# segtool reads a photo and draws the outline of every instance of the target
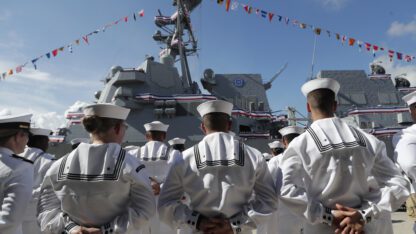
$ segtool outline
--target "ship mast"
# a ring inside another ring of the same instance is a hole
[[[156,26],[157,26],[167,34],[163,35],[159,30],[153,35],[153,39],[166,45],[166,47],[160,52],[161,61],[169,64],[173,62],[180,61],[182,76],[182,82],[185,89],[192,93],[196,93],[199,90],[192,80],[190,73],[187,57],[196,53],[197,49],[197,42],[192,30],[190,16],[191,11],[200,4],[202,0],[175,0],[173,4],[177,7],[177,11],[171,16],[163,16],[159,9],[159,16],[156,16],[155,21]],[[185,34],[188,38],[184,39]],[[178,60],[175,59],[179,56]]]
[[[186,17],[187,10],[185,5],[183,5],[182,0],[177,0],[178,12],[177,10],[178,14],[176,25],[176,35],[178,42],[179,53],[181,65],[182,74],[182,78],[186,88],[190,88],[192,81],[190,74],[189,67],[187,59],[187,56],[184,50],[185,50],[182,37],[183,33],[184,23],[187,22],[187,15]]]

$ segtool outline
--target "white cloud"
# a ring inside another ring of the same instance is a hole
[[[54,130],[60,127],[64,127],[66,125],[66,121],[63,115],[60,115],[55,112],[48,112],[46,113],[42,113],[34,114],[32,118],[32,123],[33,127],[45,128]]]
[[[66,115],[69,112],[82,112],[82,108],[86,106],[91,104],[92,103],[88,103],[81,101],[76,101],[75,103],[68,108],[65,112]]]
[[[345,6],[346,4],[349,0],[315,0],[317,1],[325,7],[331,9],[338,10]]]
[[[413,19],[411,22],[407,23],[403,23],[396,21],[393,22],[387,32],[389,36],[397,37],[410,35],[411,36],[416,37],[416,19]]]
[[[49,112],[42,110],[38,108],[33,109],[33,108],[26,109],[12,106],[7,108],[0,105],[0,116],[7,115],[16,114],[31,113],[33,114],[32,121],[32,127],[45,128],[55,130],[58,128],[65,127],[67,122],[67,121],[64,115],[59,114],[55,112]],[[65,113],[65,114],[69,111],[76,112],[81,111],[83,106],[90,105],[90,103],[80,101],[76,101],[73,105],[69,106]]]
[[[396,63],[393,61],[390,62],[389,56],[385,55],[375,59],[373,62],[378,63],[385,68],[386,72],[386,73],[391,74],[393,79],[397,76],[401,75],[407,78],[411,84],[412,87],[416,86],[416,66],[414,65],[403,65],[400,63]]]

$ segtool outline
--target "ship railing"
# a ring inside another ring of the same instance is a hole
[[[367,114],[386,113],[395,113],[408,112],[408,108],[406,107],[372,107],[368,108],[368,107],[366,108],[356,108],[348,110],[347,115],[354,115]]]

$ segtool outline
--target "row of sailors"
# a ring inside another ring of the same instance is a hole
[[[0,194],[1,198],[0,233],[8,234],[25,233],[160,233],[175,233],[178,228],[183,233],[248,233],[257,228],[257,233],[381,233],[393,233],[389,214],[400,206],[409,196],[410,185],[397,166],[387,157],[384,143],[359,129],[348,125],[334,115],[336,107],[335,97],[340,85],[333,79],[322,78],[306,82],[302,87],[313,122],[306,132],[299,128],[289,127],[282,131],[285,152],[274,151],[277,155],[267,162],[259,151],[243,143],[230,133],[232,104],[219,100],[202,103],[197,109],[202,118],[201,126],[206,136],[197,144],[182,153],[163,144],[168,126],[160,122],[153,122],[145,125],[148,143],[142,147],[120,147],[127,127],[125,122],[130,110],[110,104],[97,104],[85,107],[83,125],[90,134],[91,143],[82,143],[70,153],[56,161],[40,146],[25,149],[29,137],[30,115],[0,117]],[[396,149],[398,163],[410,178],[415,182],[416,159],[415,155],[416,132],[413,125],[402,133]],[[408,103],[416,121],[416,92]]]

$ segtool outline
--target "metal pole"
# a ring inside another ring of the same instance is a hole
[[[314,40],[313,52],[312,57],[311,72],[310,80],[314,79],[313,78],[314,70],[315,57],[316,49],[317,40],[317,36],[318,35],[314,34],[315,35]]]

